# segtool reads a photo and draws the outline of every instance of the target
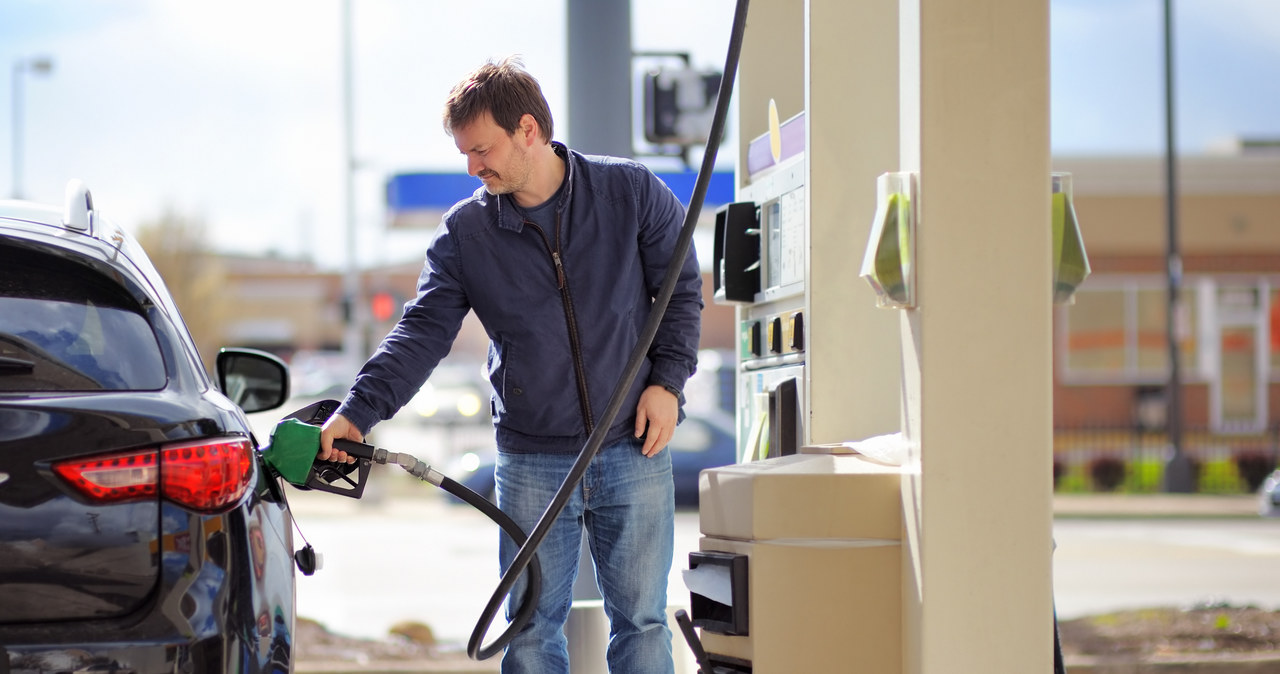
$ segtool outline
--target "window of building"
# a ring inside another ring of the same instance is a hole
[[[1063,306],[1060,316],[1060,340],[1059,359],[1062,379],[1069,383],[1163,383],[1168,379],[1169,357],[1167,334],[1167,292],[1160,277],[1153,276],[1090,280],[1090,288],[1077,290],[1074,304]],[[1175,324],[1180,352],[1181,375],[1189,377],[1199,376],[1196,353],[1196,306],[1193,289],[1184,289],[1179,315]]]

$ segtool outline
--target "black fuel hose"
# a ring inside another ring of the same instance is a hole
[[[528,566],[528,581],[521,599],[520,607],[506,630],[489,645],[482,647],[480,642],[486,632],[473,632],[468,643],[468,653],[476,652],[474,657],[481,660],[489,658],[501,651],[532,618],[536,610],[542,582],[540,566],[536,554]],[[523,546],[528,538],[518,524],[488,500],[469,488],[446,476],[438,486],[447,492],[459,498],[482,512],[499,525],[518,545]]]
[[[525,544],[527,536],[517,523],[490,501],[464,485],[436,471],[431,470],[429,466],[406,454],[395,454],[368,444],[344,439],[334,439],[334,447],[360,459],[382,464],[393,463],[401,466],[412,475],[434,485],[460,499],[487,516],[520,546]],[[528,582],[522,596],[520,606],[507,629],[488,646],[481,646],[481,640],[486,632],[473,632],[468,645],[468,653],[476,653],[475,658],[486,659],[501,651],[532,618],[536,609],[542,581],[540,564],[535,554],[528,566]]]
[[[478,646],[519,577],[534,559],[537,549],[564,508],[592,459],[596,456],[642,365],[665,313],[684,262],[688,255],[723,133],[729,104],[734,84],[746,21],[748,0],[738,0],[736,7],[723,75],[721,79],[709,137],[695,186],[675,250],[643,330],[605,409],[568,474],[545,511],[505,572],[476,625],[468,645],[468,655],[473,659],[487,659],[493,652],[481,652]]]

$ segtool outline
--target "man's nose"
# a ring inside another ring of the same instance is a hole
[[[468,174],[473,177],[476,177],[484,168],[483,164],[479,158],[475,157],[469,157],[467,163]]]

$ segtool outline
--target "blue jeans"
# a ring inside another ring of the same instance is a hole
[[[543,578],[538,608],[531,621],[507,647],[502,662],[503,674],[568,674],[567,642],[563,629],[570,611],[584,524],[603,604],[611,626],[607,657],[610,671],[619,674],[672,674],[671,634],[666,622],[667,582],[672,564],[674,541],[674,501],[670,454],[667,449],[648,459],[641,454],[642,441],[629,438],[601,449],[584,474],[583,478],[538,549]],[[526,533],[531,533],[578,456],[498,452],[496,476],[499,505]],[[499,550],[502,569],[508,568],[519,548],[503,534]],[[513,616],[523,592],[524,580],[520,579],[508,601],[508,620]]]

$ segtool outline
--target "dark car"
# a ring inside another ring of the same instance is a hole
[[[1266,478],[1258,491],[1258,498],[1259,514],[1265,517],[1280,517],[1280,470],[1275,470]]]
[[[690,413],[677,427],[668,446],[671,453],[675,502],[678,507],[697,507],[699,500],[698,480],[701,470],[735,463],[737,458],[734,421],[732,417],[717,408],[703,412]],[[495,500],[495,450],[489,449],[482,451],[470,451],[458,457],[445,472],[456,481],[490,500]]]
[[[280,406],[288,394],[288,373],[282,361],[260,351],[227,349],[217,355],[218,382],[209,375],[163,281],[134,239],[94,211],[88,190],[73,180],[63,209],[16,201],[0,201],[0,672],[122,672],[134,673],[291,672],[295,617],[292,522],[276,478],[264,468],[245,414]]]

